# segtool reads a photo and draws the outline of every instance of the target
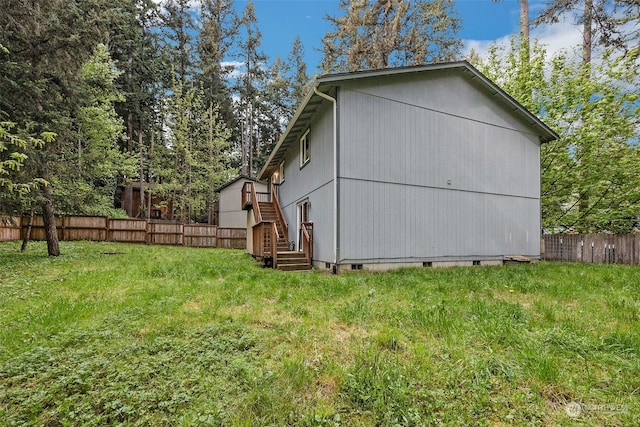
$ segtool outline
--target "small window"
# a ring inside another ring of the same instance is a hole
[[[300,140],[300,165],[301,167],[308,163],[310,159],[310,147],[309,130],[307,130]]]

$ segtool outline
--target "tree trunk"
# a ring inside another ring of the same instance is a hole
[[[593,0],[585,0],[584,11],[583,36],[583,44],[582,49],[585,79],[590,79],[591,73],[592,39],[593,4]],[[579,194],[579,212],[581,213],[588,212],[590,204],[590,193],[586,190],[582,190]],[[588,176],[589,174],[586,168],[583,169],[582,178],[583,182],[588,182]],[[585,92],[583,101],[585,105],[589,103],[591,94]],[[587,159],[587,154],[583,153],[582,157]],[[585,120],[583,116],[583,121]]]
[[[140,212],[138,216],[140,218],[145,218],[146,216],[145,202],[144,193],[144,164],[143,153],[143,138],[142,123],[140,122],[138,130],[139,157],[139,176],[140,194],[139,192],[140,200]]]
[[[30,217],[28,225],[27,230],[24,237],[22,242],[20,251],[21,253],[25,252],[29,241],[30,241],[31,232],[33,223],[34,215],[34,209],[32,209],[30,215]]]
[[[584,18],[583,31],[583,61],[586,65],[591,63],[592,49],[592,32],[593,10],[593,0],[585,0]]]
[[[154,146],[154,132],[153,128],[149,131],[151,132],[150,139],[150,143],[148,157],[147,162],[148,160],[147,178],[149,185],[147,210],[147,220],[151,220],[152,200],[152,190],[151,186],[152,178],[151,168],[152,162],[151,164],[153,150]]]
[[[51,188],[49,184],[43,187],[43,193],[45,200],[43,207],[43,216],[48,254],[50,256],[59,256],[60,254],[59,244],[56,227],[54,211],[52,200]]]
[[[530,62],[530,40],[529,23],[528,0],[520,0],[520,23],[521,43],[523,47],[523,62],[528,66]]]

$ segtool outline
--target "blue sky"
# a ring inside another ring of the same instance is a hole
[[[286,59],[296,35],[300,35],[305,51],[306,60],[310,72],[315,72],[322,55],[316,50],[322,47],[321,39],[328,29],[330,24],[323,17],[328,14],[334,16],[338,14],[338,0],[253,0],[259,27],[263,35],[262,48],[272,62],[277,55]],[[515,0],[505,0],[496,3],[490,0],[462,0],[453,2],[462,20],[462,29],[459,34],[465,43],[465,51],[472,47],[482,54],[492,42],[505,43],[511,35],[519,32],[519,2]],[[548,46],[550,51],[555,51],[563,47],[569,48],[578,44],[580,40],[579,30],[571,19],[552,26],[532,29],[532,36],[539,39]],[[530,13],[532,18],[545,2],[539,0],[530,0]],[[236,6],[241,14],[248,1],[236,0]]]

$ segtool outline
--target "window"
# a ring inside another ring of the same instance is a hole
[[[300,165],[301,167],[308,163],[310,159],[310,149],[309,130],[307,130],[300,140]]]
[[[278,170],[272,173],[271,178],[271,183],[275,185],[279,185],[283,183],[285,179],[285,163],[286,162],[282,161],[279,166]]]
[[[279,166],[279,182],[280,184],[284,182],[285,180],[285,163],[286,162],[282,161]]]

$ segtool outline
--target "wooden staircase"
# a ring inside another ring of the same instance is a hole
[[[256,193],[252,183],[245,183],[243,190],[243,208],[254,211],[254,217],[257,223],[253,228],[253,256],[262,260],[264,265],[271,265],[276,268],[285,271],[306,271],[311,270],[312,232],[312,224],[305,224],[303,251],[289,251],[288,228],[278,202],[275,193]]]
[[[293,251],[289,250],[289,243],[283,225],[279,219],[273,202],[259,202],[260,211],[262,215],[263,221],[275,223],[278,233],[278,239],[276,243],[277,253],[277,263],[276,268],[285,271],[306,271],[311,270],[311,263],[307,261],[307,257],[305,253],[301,251]]]

